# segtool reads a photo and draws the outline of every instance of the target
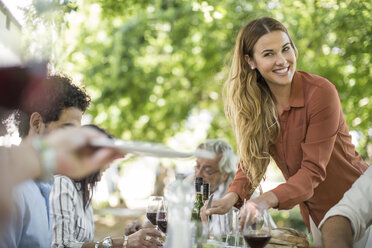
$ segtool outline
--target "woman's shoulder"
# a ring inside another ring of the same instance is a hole
[[[75,184],[73,180],[70,178],[66,176],[62,175],[54,175],[54,180],[53,184],[58,184],[73,185]]]
[[[335,109],[340,107],[340,101],[339,97],[338,92],[334,84],[327,79],[318,75],[302,71],[298,71],[300,77],[301,77],[302,81],[305,103],[307,106],[315,111],[323,109],[325,106],[329,106]]]
[[[78,191],[78,187],[77,189],[76,184],[71,178],[61,175],[54,175],[54,180],[52,188],[52,193],[55,194],[62,194],[73,195],[77,193]]]
[[[304,87],[306,91],[311,91],[311,89],[316,90],[316,89],[320,89],[328,91],[337,91],[335,85],[326,78],[321,76],[304,71],[299,70],[301,71],[296,71],[297,77],[298,78],[303,82]]]

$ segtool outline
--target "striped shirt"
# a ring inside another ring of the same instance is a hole
[[[78,248],[82,247],[84,242],[94,242],[94,230],[93,209],[90,203],[85,210],[83,203],[82,192],[78,191],[80,188],[80,184],[73,182],[70,178],[56,174],[54,177],[54,182],[52,190],[50,194],[50,215],[53,225],[53,232],[52,247],[55,248],[65,247]]]

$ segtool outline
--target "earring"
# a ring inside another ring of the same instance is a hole
[[[251,65],[251,69],[254,70],[256,68],[252,66]]]

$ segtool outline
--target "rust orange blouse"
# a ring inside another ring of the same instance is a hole
[[[351,138],[342,110],[336,87],[326,79],[319,76],[302,71],[296,71],[291,85],[290,107],[279,117],[280,123],[280,133],[277,142],[270,147],[270,153],[276,164],[281,170],[286,181],[272,190],[279,200],[278,209],[290,209],[299,204],[304,221],[309,230],[309,214],[317,226],[327,211],[341,199],[343,195],[351,186],[356,179],[369,167],[362,159],[351,142]],[[239,165],[234,181],[229,186],[229,192],[235,192],[242,199],[251,197],[247,193],[250,188],[248,180]],[[237,205],[241,204],[240,200]]]

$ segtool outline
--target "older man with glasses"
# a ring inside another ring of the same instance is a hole
[[[230,144],[222,140],[218,139],[209,139],[199,145],[198,149],[206,150],[215,153],[216,157],[212,159],[197,158],[195,168],[195,177],[202,177],[204,182],[210,183],[210,192],[215,194],[214,197],[218,198],[219,196],[223,196],[227,191],[228,185],[234,178],[237,167],[238,160]]]
[[[230,144],[220,139],[210,139],[198,145],[197,149],[206,150],[215,153],[216,155],[214,159],[197,158],[195,168],[195,175],[191,178],[202,177],[204,182],[209,183],[210,187],[210,193],[214,195],[214,199],[218,199],[224,196],[227,192],[229,183],[233,180],[237,169],[238,159],[233,150]],[[210,234],[217,236],[224,234],[231,229],[232,211],[231,209],[230,212],[224,215],[213,215],[210,220],[209,227]]]

